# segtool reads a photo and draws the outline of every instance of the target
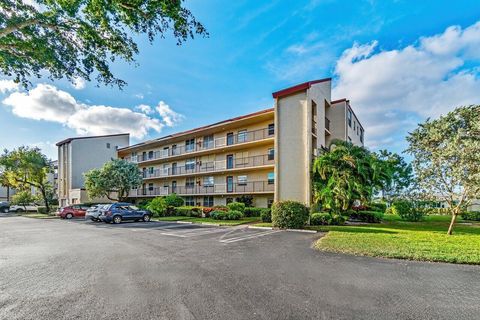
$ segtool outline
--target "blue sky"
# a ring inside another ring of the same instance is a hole
[[[0,83],[0,128],[0,149],[23,145],[38,145],[52,158],[56,158],[54,143],[71,136],[126,131],[133,131],[132,143],[271,107],[273,103],[270,92],[304,81],[332,76],[334,80],[334,98],[347,97],[366,128],[366,143],[371,149],[384,148],[401,152],[405,147],[404,136],[420,121],[428,117],[435,117],[461,104],[479,103],[480,81],[478,76],[480,59],[480,8],[478,1],[427,1],[324,0],[282,1],[197,1],[187,1],[187,6],[209,31],[210,38],[195,38],[178,47],[172,38],[158,39],[151,45],[140,36],[140,54],[137,58],[138,66],[118,63],[113,66],[115,74],[129,83],[122,92],[118,88],[96,87],[94,83],[79,84],[78,89],[63,81],[50,82],[46,79],[35,80],[33,89],[28,93],[8,86],[7,82]],[[126,108],[124,118],[112,117],[113,108]],[[90,128],[88,121],[92,116],[103,120]],[[68,108],[76,109],[74,114]]]

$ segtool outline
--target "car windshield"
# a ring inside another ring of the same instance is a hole
[[[128,207],[132,210],[139,210],[139,208],[135,206],[132,205]]]

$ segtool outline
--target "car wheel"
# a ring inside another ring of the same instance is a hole
[[[72,219],[73,217],[74,216],[70,213],[69,212],[66,216],[67,219]]]
[[[117,215],[113,217],[113,222],[114,224],[118,224],[122,222],[122,217],[118,215]]]
[[[143,221],[145,222],[149,222],[150,220],[150,215],[147,214],[143,216]]]
[[[24,211],[24,210],[20,208],[15,211],[19,213],[20,213]]]
[[[8,213],[9,211],[9,209],[5,207],[4,209],[3,207],[1,211],[4,213]]]

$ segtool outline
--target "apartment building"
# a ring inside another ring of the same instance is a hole
[[[106,199],[89,199],[84,186],[84,173],[92,169],[101,167],[107,162],[117,157],[117,149],[128,146],[129,144],[129,134],[116,134],[112,135],[81,137],[69,138],[57,143],[58,151],[58,162],[57,177],[59,205],[63,207],[69,205],[77,203],[82,203],[90,201],[103,201]]]
[[[226,120],[202,127],[118,149],[118,157],[136,163],[143,174],[143,185],[129,193],[133,201],[175,193],[183,197],[187,205],[201,205],[205,206],[224,205],[242,196],[252,196],[255,207],[266,207],[278,200],[296,200],[309,204],[312,198],[310,172],[313,159],[334,139],[350,140],[356,144],[363,145],[364,130],[351,108],[347,100],[331,101],[331,78],[304,83],[273,93],[274,108],[268,109]]]

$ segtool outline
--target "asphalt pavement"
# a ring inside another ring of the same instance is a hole
[[[321,235],[294,232],[248,229],[244,227],[227,228],[156,222],[113,225],[81,221],[47,220],[8,216],[0,218],[0,319],[288,319],[480,319],[480,267],[475,266],[382,259],[318,252],[310,246]]]

